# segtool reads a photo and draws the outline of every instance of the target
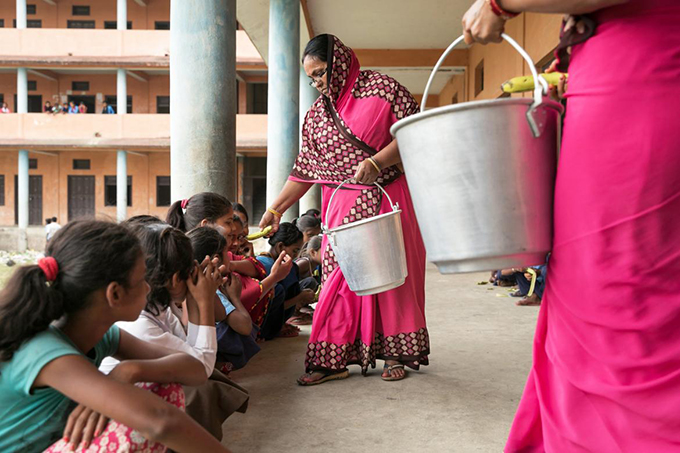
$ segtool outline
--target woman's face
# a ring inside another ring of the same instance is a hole
[[[150,290],[150,286],[145,279],[146,268],[144,256],[140,254],[129,276],[129,285],[125,288],[126,296],[125,298],[128,302],[122,321],[135,321],[147,303],[147,296]]]
[[[305,243],[309,242],[312,238],[321,234],[321,226],[313,228],[308,229],[303,232],[303,243]]]
[[[226,214],[217,219],[213,222],[211,222],[207,219],[203,219],[200,224],[202,226],[210,226],[217,229],[221,231],[224,236],[229,240],[229,236],[232,232],[234,226],[233,215],[233,209],[230,208]],[[219,229],[223,227],[223,232]]]
[[[307,56],[304,61],[304,69],[307,75],[314,84],[315,88],[324,96],[328,96],[328,88],[327,84],[328,76],[326,72],[327,67],[327,63],[315,57]]]
[[[219,264],[220,266],[224,265],[226,267],[227,271],[230,271],[230,266],[231,258],[228,247],[225,247],[225,249],[223,249],[222,253],[219,257],[221,262]]]

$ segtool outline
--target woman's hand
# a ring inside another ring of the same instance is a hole
[[[265,211],[259,224],[260,230],[264,230],[267,226],[272,226],[272,230],[270,236],[278,231],[281,218],[268,211]]]
[[[485,44],[492,42],[501,42],[505,24],[505,20],[495,14],[491,8],[487,0],[476,0],[465,14],[462,21],[463,29],[466,43],[471,44],[474,42]]]
[[[380,173],[369,159],[366,159],[359,164],[359,165],[356,173],[354,179],[357,184],[370,185],[376,182],[380,174]]]
[[[63,437],[65,441],[72,445],[73,452],[80,447],[83,451],[89,447],[91,441],[103,432],[109,420],[105,415],[100,414],[81,404],[79,404],[71,413],[68,418],[66,426],[64,430]]]

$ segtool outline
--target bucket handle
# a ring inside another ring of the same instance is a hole
[[[328,221],[331,207],[334,198],[337,192],[346,184],[352,181],[351,179],[347,179],[340,184],[334,191],[331,196],[327,207],[325,219]],[[376,182],[374,185],[378,187],[383,193],[387,198],[393,211],[398,211],[399,209],[398,204],[394,204],[391,199],[389,195],[381,185]],[[324,234],[329,234],[330,231],[326,225],[322,225],[322,230]]]
[[[539,76],[532,60],[526,52],[515,40],[504,32],[501,36],[520,54],[528,65],[535,82],[534,97],[534,102],[527,112],[527,119],[531,130],[534,137],[539,137],[542,131],[545,116],[536,109],[543,104],[543,95],[548,93],[548,84],[543,78]],[[435,76],[446,58],[454,48],[464,41],[464,34],[453,42],[444,52],[435,65],[429,77],[421,103],[421,111],[422,113],[425,109],[429,92]]]

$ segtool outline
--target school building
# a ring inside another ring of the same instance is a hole
[[[448,44],[460,34],[460,19],[471,1],[434,0],[426,2],[397,1],[247,0],[174,0],[171,20],[171,0],[15,0],[0,2],[0,104],[6,103],[11,113],[0,114],[0,225],[4,234],[13,234],[13,226],[42,225],[45,218],[56,216],[62,224],[77,217],[97,215],[120,219],[139,214],[164,215],[171,202],[199,190],[217,190],[244,204],[256,221],[285,180],[297,151],[299,122],[317,95],[300,67],[299,58],[306,42],[318,33],[333,33],[354,49],[363,68],[375,69],[397,78],[420,100],[431,69]],[[529,73],[523,59],[506,44],[455,49],[436,77],[427,107],[503,96],[499,86],[505,79]],[[507,33],[516,38],[540,68],[549,63],[559,34],[559,17],[525,13],[507,24]],[[83,105],[87,113],[44,113],[45,103]],[[300,209],[319,205],[318,189],[307,196]],[[116,114],[102,114],[106,102]],[[229,15],[234,23],[224,23],[220,14]],[[216,171],[221,177],[199,176]],[[20,232],[18,248],[23,248]]]

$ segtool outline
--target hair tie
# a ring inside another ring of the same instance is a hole
[[[59,271],[59,267],[57,262],[55,258],[50,256],[39,259],[37,264],[42,271],[45,275],[48,282],[52,282],[56,281],[57,275]]]
[[[186,209],[187,205],[188,205],[189,199],[183,199],[181,202],[181,207],[182,209]]]

